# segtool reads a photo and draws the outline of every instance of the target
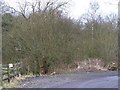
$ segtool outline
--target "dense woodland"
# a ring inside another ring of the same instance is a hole
[[[103,17],[103,16],[96,12],[99,8],[98,2],[94,2],[90,4],[90,9],[88,13],[86,13],[79,18],[79,20],[75,20],[67,16],[64,11],[65,6],[68,5],[68,2],[56,3],[58,2],[47,2],[45,7],[41,9],[41,3],[39,2],[32,3],[31,6],[27,6],[27,2],[22,5],[19,4],[20,11],[18,12],[13,9],[13,8],[6,5],[1,2],[2,12],[2,41],[3,39],[2,50],[3,64],[9,63],[13,63],[17,62],[22,61],[27,71],[28,67],[30,72],[41,72],[40,67],[44,66],[45,67],[49,68],[50,70],[63,67],[73,63],[76,61],[83,61],[90,58],[93,59],[97,58],[102,60],[105,64],[107,64],[112,61],[116,62],[118,57],[118,38],[117,19],[117,15],[113,14],[108,15]],[[27,7],[31,7],[31,11],[27,11]]]

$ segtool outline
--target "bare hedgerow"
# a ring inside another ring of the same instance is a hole
[[[56,4],[56,2],[47,2],[45,8],[43,9],[40,8],[40,2],[38,3],[36,2],[29,5],[32,7],[30,15],[26,15],[27,11],[26,10],[27,4],[25,4],[25,8],[21,7],[21,12],[16,16],[9,14],[3,14],[3,27],[5,31],[3,34],[3,55],[4,63],[15,62],[23,60],[25,68],[25,73],[27,70],[27,73],[40,74],[42,70],[44,74],[45,73],[48,73],[55,70],[56,69],[64,67],[69,68],[69,65],[77,61],[81,62],[86,59],[88,60],[92,58],[94,59],[101,58],[102,62],[106,64],[111,61],[117,61],[117,52],[118,48],[117,43],[117,34],[118,32],[116,26],[116,22],[112,22],[117,19],[115,15],[107,16],[106,18],[108,19],[103,18],[102,16],[97,14],[97,9],[93,10],[96,14],[92,15],[91,13],[84,14],[84,17],[81,17],[79,21],[75,21],[63,15],[63,10],[60,8],[65,7],[63,6],[67,4],[67,2],[59,4]],[[6,20],[4,19],[9,18]],[[89,18],[86,17],[89,16]]]

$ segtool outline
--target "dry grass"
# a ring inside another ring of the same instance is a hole
[[[26,77],[31,77],[33,75],[24,75],[22,76],[16,77],[10,80],[12,81],[10,83],[6,82],[3,82],[3,86],[1,87],[0,88],[16,88],[19,84],[21,81],[22,80],[26,79]]]
[[[78,70],[81,71],[94,71],[92,72],[97,71],[107,71],[108,69],[108,67],[105,67],[103,62],[101,61],[103,60],[97,59],[90,59],[86,60],[75,62],[67,66],[66,65],[62,65],[59,67],[55,69],[50,73],[48,74],[51,75],[64,73],[68,73],[73,72]],[[21,81],[22,80],[26,79],[28,77],[32,77],[33,76],[31,73],[30,75],[26,75],[18,77],[16,77],[10,81],[12,82],[10,83],[4,83],[3,88],[14,88],[18,86],[18,85]],[[112,65],[111,63],[111,65],[109,64],[111,67]],[[1,86],[0,88],[1,90]]]
[[[89,72],[93,71],[91,72],[98,71],[108,71],[108,66],[112,66],[111,67],[114,65],[110,64],[114,62],[111,62],[111,63],[105,66],[105,62],[104,64],[103,60],[99,59],[87,59],[82,61],[77,61],[67,66],[61,66],[60,68],[56,68],[55,71],[57,73],[66,73],[73,72],[79,70],[80,71],[84,71],[88,72],[91,71]],[[117,67],[116,63],[115,66]]]

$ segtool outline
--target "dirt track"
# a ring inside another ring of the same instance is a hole
[[[109,71],[111,72],[78,72],[66,74],[63,74],[51,76],[45,76],[35,77],[27,78],[20,83],[21,84],[17,86],[21,88],[104,88],[102,87],[107,88],[117,88],[118,86],[118,73],[116,72]],[[87,84],[87,87],[86,86]]]

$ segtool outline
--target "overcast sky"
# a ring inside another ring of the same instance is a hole
[[[118,11],[118,1],[120,0],[71,0],[71,4],[67,10],[68,10],[68,15],[73,18],[77,19],[78,18],[83,14],[87,12],[89,8],[89,3],[92,1],[97,1],[98,2],[100,6],[99,13],[101,13],[105,15],[105,14],[116,13],[117,15]],[[19,6],[18,5],[17,2],[21,2],[21,3],[25,1],[36,1],[34,0],[5,0],[6,3],[15,8]],[[45,1],[47,0],[42,0]]]

